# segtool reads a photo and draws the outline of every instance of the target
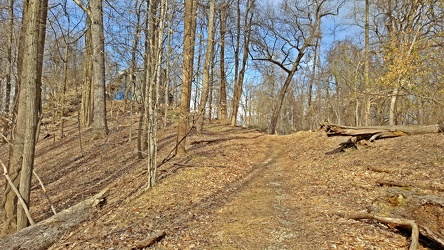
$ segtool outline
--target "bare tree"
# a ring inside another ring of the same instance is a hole
[[[9,0],[8,11],[9,17],[8,30],[7,53],[7,58],[6,77],[5,81],[6,81],[5,91],[4,96],[5,96],[3,110],[5,115],[8,116],[4,122],[3,129],[2,133],[4,137],[0,138],[0,142],[5,140],[3,139],[8,136],[10,120],[11,120],[10,114],[11,108],[11,92],[13,79],[14,69],[13,45],[14,41],[14,17],[15,19],[14,6],[15,0]]]
[[[197,1],[193,0],[185,0],[184,21],[184,38],[183,55],[182,78],[180,110],[177,139],[177,144],[176,155],[180,156],[186,154],[185,145],[189,127],[189,116],[191,95],[192,77],[193,72],[194,52],[195,39],[196,23]]]
[[[198,117],[196,125],[196,132],[201,134],[203,126],[205,114],[205,109],[207,104],[209,92],[210,82],[210,75],[212,68],[214,45],[214,26],[215,4],[215,0],[210,0],[209,12],[208,25],[208,31],[207,49],[205,54],[205,58],[203,76],[203,81],[202,85],[201,98],[199,103],[198,112]]]
[[[265,12],[267,16],[263,16],[259,17],[261,28],[255,38],[255,45],[254,50],[257,54],[253,60],[263,60],[268,61],[278,66],[288,74],[280,90],[276,101],[273,106],[273,110],[268,132],[272,134],[276,133],[276,128],[283,102],[289,86],[306,52],[307,48],[312,47],[320,33],[319,28],[319,23],[323,17],[338,13],[336,8],[333,13],[327,8],[328,1],[323,0],[321,1],[310,1],[302,3],[295,1],[282,1],[278,10],[276,11],[270,7]],[[342,5],[337,2],[336,6]]]
[[[246,6],[246,10],[244,20],[242,41],[243,51],[241,66],[239,73],[238,70],[239,53],[240,45],[239,47],[241,28],[240,22],[241,16],[241,11],[240,0],[238,0],[237,5],[237,38],[235,52],[235,74],[233,98],[232,106],[231,121],[231,125],[234,126],[237,124],[237,118],[239,106],[243,89],[243,84],[249,52],[252,22],[254,12],[255,0],[247,0]]]
[[[83,63],[83,80],[82,89],[81,118],[83,126],[88,126],[92,125],[94,115],[93,108],[93,100],[94,92],[92,72],[93,72],[93,65],[92,61],[93,55],[92,36],[91,31],[91,20],[88,15],[86,18],[85,49],[85,55]]]
[[[168,4],[168,0],[160,0],[151,8],[157,8],[151,12],[158,14],[152,19],[156,24],[156,30],[152,30],[155,40],[152,41],[152,51],[153,49],[152,58],[152,77],[150,78],[147,75],[146,80],[151,79],[151,82],[148,83],[147,95],[148,103],[147,109],[148,123],[148,159],[147,165],[148,179],[148,187],[153,187],[156,182],[157,160],[157,109],[159,101],[159,92],[161,77],[161,68],[163,56],[163,50],[164,30],[167,10]]]
[[[227,78],[225,70],[225,44],[227,24],[227,12],[229,6],[227,2],[224,2],[220,9],[220,48],[219,52],[220,68],[220,81],[219,98],[218,107],[220,116],[220,120],[223,124],[227,123],[227,96],[226,98],[227,93],[226,89],[227,83]]]
[[[93,120],[93,125],[95,132],[94,139],[102,138],[106,137],[108,130],[106,115],[105,85],[105,56],[104,58],[105,50],[104,40],[103,19],[103,11],[102,0],[90,0],[88,6],[79,0],[73,0],[77,5],[83,9],[88,16],[91,22],[91,37],[92,49],[93,91],[94,95],[93,102],[93,111],[94,115]]]
[[[19,62],[19,77],[20,85],[17,113],[17,122],[15,127],[8,170],[11,179],[28,207],[30,204],[30,196],[31,180],[33,168],[38,119],[41,112],[41,84],[43,53],[45,39],[46,21],[48,0],[30,0],[25,3],[23,13],[21,32],[20,38],[23,50]],[[4,224],[2,234],[10,233],[16,230],[20,230],[28,226],[29,222],[24,209],[17,205],[17,198],[9,186],[6,186],[2,204]]]

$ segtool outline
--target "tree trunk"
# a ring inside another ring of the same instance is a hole
[[[134,8],[136,12],[137,18],[135,29],[135,33],[133,38],[133,42],[131,52],[131,60],[130,81],[130,86],[127,86],[128,89],[131,89],[130,106],[130,131],[129,140],[131,143],[132,137],[132,129],[133,121],[132,117],[133,113],[133,101],[134,91],[136,84],[137,79],[136,78],[137,67],[136,54],[138,48],[140,31],[140,27],[141,11],[139,5],[139,0],[136,0],[135,4],[135,8]],[[125,101],[128,97],[127,96],[128,92],[126,92],[125,95]],[[138,156],[140,156],[139,153]]]
[[[193,68],[195,39],[196,21],[197,3],[192,0],[185,0],[184,23],[184,42],[183,57],[182,78],[180,111],[178,129],[176,155],[181,156],[185,155],[186,153],[185,147],[186,137],[188,133],[190,104]]]
[[[93,84],[93,76],[92,74],[93,70],[93,66],[92,62],[93,54],[92,40],[91,31],[91,20],[87,15],[86,20],[87,26],[86,30],[85,39],[85,55],[83,65],[83,73],[82,96],[81,114],[82,122],[83,126],[90,126],[93,121],[93,101],[92,103],[94,93]]]
[[[290,69],[285,68],[282,64],[275,62],[277,61],[271,61],[274,63],[285,69],[288,75],[280,91],[278,98],[273,107],[273,110],[269,128],[268,129],[268,133],[272,134],[276,134],[276,129],[280,114],[283,102],[288,88],[291,82],[293,77],[297,70],[301,61],[305,54],[306,49],[311,45],[314,39],[317,39],[320,33],[320,24],[322,16],[320,12],[323,2],[317,7],[316,17],[309,33],[309,35],[304,41],[304,42],[298,50],[298,54],[295,60],[292,64],[292,68]]]
[[[364,65],[364,88],[368,88],[370,84],[369,74],[370,68],[370,59],[369,55],[370,51],[369,46],[369,17],[370,7],[369,0],[365,0],[365,36]],[[364,125],[367,126],[371,125],[370,122],[371,100],[370,96],[367,96],[366,100],[364,120]]]
[[[214,44],[213,39],[214,41],[214,20],[215,4],[215,0],[210,0],[210,6],[208,24],[208,29],[207,33],[208,33],[207,49],[205,57],[202,88],[200,101],[198,109],[198,119],[196,125],[196,132],[200,134],[202,131],[204,121],[205,113],[205,109],[207,104],[209,91],[210,82],[210,72],[212,67],[212,63]]]
[[[106,116],[105,82],[105,61],[104,54],[105,50],[104,41],[103,18],[103,13],[102,0],[90,0],[91,36],[92,34],[93,56],[93,69],[94,105],[93,109],[94,111],[93,126],[96,138],[105,138],[108,132]]]
[[[227,124],[227,108],[226,87],[227,83],[225,69],[225,45],[226,23],[226,14],[228,6],[226,5],[221,9],[220,16],[220,71],[220,81],[219,106],[218,104],[220,116],[220,120],[222,124]]]
[[[399,88],[398,87],[394,87],[390,100],[389,118],[389,125],[391,125],[392,126],[397,124],[396,119],[396,109],[398,97],[399,92]]]
[[[247,8],[245,16],[244,24],[243,45],[243,55],[241,69],[238,75],[237,82],[235,79],[235,84],[234,88],[232,109],[231,120],[231,126],[235,126],[237,122],[237,116],[241,98],[243,87],[244,76],[246,69],[246,65],[249,54],[249,47],[253,14],[254,13],[252,9],[254,5],[255,0],[247,0]],[[239,1],[238,3],[238,8],[240,10]],[[238,9],[238,14],[240,15],[240,11]],[[238,32],[240,32],[240,28],[239,26]]]
[[[169,100],[170,88],[169,90],[170,80],[170,72],[169,74],[170,68],[170,62],[168,59],[165,65],[165,76],[164,97],[164,113],[163,122],[164,128],[166,128],[168,124],[168,109],[170,104]],[[168,30],[167,37],[167,45],[166,58],[170,59],[171,53],[171,34],[170,30]]]
[[[66,97],[66,92],[68,81],[68,68],[69,50],[69,46],[66,42],[65,46],[66,46],[65,54],[63,60],[63,77],[62,96],[61,105],[62,105],[60,117],[60,137],[63,138],[64,136],[64,124],[65,118],[64,120],[65,111],[65,107],[67,102]],[[67,37],[69,37],[69,29]]]
[[[154,71],[152,80],[149,84],[148,93],[148,130],[148,160],[147,164],[148,182],[148,187],[154,187],[156,182],[157,160],[157,144],[156,140],[157,136],[157,108],[159,101],[159,92],[161,76],[161,67],[163,55],[163,40],[165,21],[168,3],[168,0],[160,0],[160,2],[156,2],[153,6],[153,17],[160,3],[160,8],[158,12],[158,16],[154,22],[157,22],[157,29],[154,31],[157,39],[152,47],[153,51],[153,67]]]
[[[20,85],[17,112],[17,125],[14,130],[14,137],[8,169],[11,179],[18,188],[20,194],[29,208],[31,179],[33,169],[36,137],[38,118],[40,113],[41,97],[41,79],[46,25],[47,5],[47,0],[29,0],[24,6],[21,33],[20,39],[23,46],[22,56],[19,62],[20,66],[19,76],[20,80]],[[2,234],[8,234],[15,230],[19,231],[29,225],[28,219],[22,207],[17,205],[17,197],[7,185],[3,199],[4,209],[4,222]]]
[[[271,119],[270,124],[268,131],[269,134],[275,134],[277,125],[279,119],[280,113],[285,97],[288,88],[296,71],[299,64],[299,62],[294,64],[292,69],[289,73],[279,93],[278,99],[277,100],[274,105]],[[299,53],[298,58],[302,59],[303,55],[303,53]]]
[[[15,0],[9,0],[9,19],[8,34],[7,57],[7,66],[5,95],[4,104],[3,110],[6,115],[9,116],[10,113],[11,99],[12,77],[14,72],[13,65],[13,53],[14,31],[14,4]],[[8,137],[9,131],[9,121],[10,117],[4,123],[2,132],[4,137]],[[4,141],[4,138],[0,138],[0,142]]]
[[[241,13],[240,0],[237,0],[237,9],[236,30],[236,44],[234,50],[234,88],[233,93],[232,108],[232,112],[230,118],[230,123],[232,126],[236,125],[237,113],[238,101],[239,103],[240,98],[241,97],[237,98],[237,105],[236,102],[236,96],[239,94],[237,93],[239,88],[237,86],[239,83],[239,61],[240,61],[239,57],[240,45],[241,23]]]
[[[383,135],[392,135],[387,137],[392,137],[408,135],[426,134],[433,133],[444,133],[444,123],[433,125],[424,126],[418,125],[414,125],[378,126],[359,127],[343,126],[334,124],[324,123],[321,125],[321,129],[326,131],[328,136],[371,136],[377,134],[382,134],[376,138],[384,138]]]

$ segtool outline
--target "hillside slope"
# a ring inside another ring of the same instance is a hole
[[[166,235],[149,249],[408,249],[409,237],[394,227],[370,221],[357,221],[343,218],[337,214],[368,211],[379,198],[391,193],[394,187],[380,184],[381,180],[407,183],[413,187],[421,187],[422,193],[444,197],[444,135],[433,135],[409,136],[377,141],[360,149],[339,154],[324,155],[346,139],[342,138],[327,138],[323,132],[304,132],[283,136],[266,135],[254,130],[211,124],[205,127],[203,135],[191,135],[188,141],[188,155],[184,158],[173,158],[159,166],[157,187],[146,190],[145,160],[137,160],[135,137],[129,142],[129,121],[113,127],[107,141],[87,141],[91,134],[88,130],[81,132],[84,143],[82,155],[74,128],[68,136],[60,140],[43,139],[37,147],[36,171],[43,181],[57,211],[67,208],[107,187],[110,189],[107,204],[94,212],[90,219],[62,237],[49,249],[143,249],[145,240],[160,231]],[[31,213],[39,221],[51,216],[51,211],[46,199],[37,182],[33,184]],[[175,127],[159,131],[159,162],[166,158],[174,147]],[[433,249],[432,245],[424,243],[419,249]]]

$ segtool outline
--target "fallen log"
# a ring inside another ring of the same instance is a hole
[[[444,123],[433,125],[424,126],[418,125],[406,125],[384,126],[355,127],[347,126],[343,126],[335,124],[327,123],[320,124],[320,129],[325,131],[328,136],[370,136],[369,138],[374,135],[379,134],[381,135],[377,138],[385,138],[401,136],[406,135],[425,134],[432,133],[444,133]]]
[[[343,152],[348,148],[353,148],[357,149],[357,143],[364,140],[371,142],[375,140],[380,139],[390,138],[409,135],[413,135],[435,133],[444,133],[444,123],[433,125],[426,126],[416,125],[411,125],[407,126],[403,125],[391,126],[383,126],[361,127],[357,127],[343,126],[326,122],[320,124],[320,129],[326,132],[328,136],[352,136],[347,141],[340,144],[340,147],[326,153],[328,155]]]
[[[47,249],[50,246],[64,234],[74,227],[87,220],[90,216],[103,202],[108,192],[108,189],[104,189],[99,193],[94,196],[60,212],[45,220],[24,229],[16,233],[7,236],[0,240],[0,249],[4,249],[41,250]]]

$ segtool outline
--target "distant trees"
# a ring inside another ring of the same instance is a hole
[[[333,27],[322,21],[313,40],[308,41],[310,32],[306,29],[315,23],[316,11],[320,10],[325,15],[338,13],[335,8],[341,6],[341,2],[314,1],[304,9],[299,2],[298,15],[291,15],[291,9],[281,12],[277,12],[285,6],[296,6],[288,1],[282,1],[282,4],[271,4],[265,13],[271,16],[275,12],[277,17],[260,17],[253,40],[253,60],[275,61],[274,64],[291,72],[289,59],[296,58],[298,54],[303,56],[296,73],[289,77],[288,95],[281,95],[261,86],[254,91],[253,98],[263,98],[268,95],[276,97],[275,107],[265,116],[269,118],[268,132],[288,133],[293,130],[310,129],[319,121],[326,119],[347,125],[418,124],[434,123],[444,118],[437,112],[443,104],[442,86],[431,73],[442,68],[436,63],[439,50],[434,49],[442,44],[443,6],[436,1],[369,1],[356,1],[356,7],[348,14],[356,22],[356,26],[347,25],[350,35],[332,42],[317,54],[316,47],[325,44],[326,31],[341,31],[341,27]],[[264,116],[264,102],[258,107],[253,100],[249,109],[252,116]],[[270,83],[270,79],[265,67],[256,61],[256,65],[261,73],[262,77],[258,84]],[[283,94],[287,81],[275,79],[272,86],[275,91],[278,85]],[[304,40],[312,50],[301,49]],[[282,26],[293,21],[293,25],[280,31]],[[293,28],[304,32],[284,33]],[[339,34],[334,33],[329,35],[329,42]],[[287,50],[291,45],[296,45],[294,51]],[[279,113],[280,102],[285,112]],[[292,34],[305,34],[299,38]],[[315,9],[315,3],[323,8]],[[362,32],[362,41],[358,39]],[[353,3],[347,2],[349,8]],[[346,8],[338,10],[343,12]]]
[[[442,115],[438,115],[436,111],[442,107],[442,85],[436,82],[432,72],[442,69],[436,63],[438,54],[435,48],[442,43],[442,35],[438,35],[442,26],[443,6],[436,1],[375,1],[367,0],[365,10],[357,8],[354,13],[357,24],[364,29],[364,47],[350,38],[347,42],[339,41],[335,43],[328,54],[328,66],[330,77],[334,80],[333,91],[336,101],[334,112],[338,122],[351,125],[418,124],[426,124],[435,123],[442,119]],[[354,112],[349,108],[355,106]]]

